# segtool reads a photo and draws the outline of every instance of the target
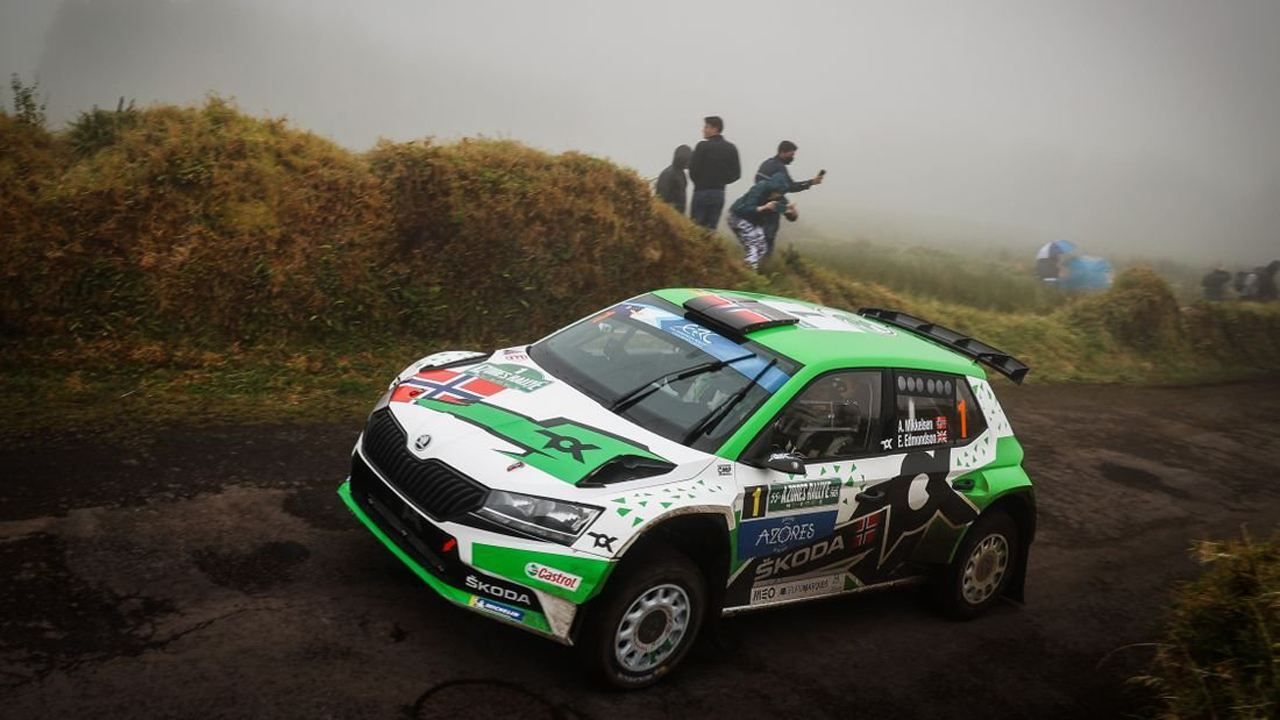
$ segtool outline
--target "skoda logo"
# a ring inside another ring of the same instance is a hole
[[[424,450],[430,443],[432,438],[429,434],[423,434],[416,438],[413,445],[415,450],[420,451]]]

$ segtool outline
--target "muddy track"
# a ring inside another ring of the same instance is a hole
[[[0,717],[601,718],[706,717],[1113,717],[1140,713],[1148,699],[1124,681],[1145,664],[1172,584],[1197,572],[1185,550],[1194,538],[1232,535],[1244,524],[1262,533],[1280,520],[1280,382],[1215,387],[1168,389],[1062,386],[1000,389],[1037,485],[1041,530],[1032,552],[1026,606],[1004,605],[982,620],[957,625],[934,616],[914,590],[898,590],[727,619],[716,635],[704,638],[679,675],[648,691],[620,696],[586,686],[571,651],[452,607],[436,597],[351,519],[334,492],[358,427],[168,427],[122,445],[89,434],[23,438],[0,448],[0,578]]]

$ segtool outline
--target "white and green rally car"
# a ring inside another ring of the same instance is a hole
[[[988,345],[902,313],[866,308],[855,314],[799,301],[739,292],[670,288],[633,298],[581,320],[530,346],[483,353],[442,351],[405,368],[377,405],[353,451],[351,475],[339,493],[361,522],[436,592],[454,603],[582,649],[594,669],[615,686],[640,687],[655,681],[681,662],[704,622],[716,616],[928,578],[949,615],[973,618],[1005,594],[1020,600],[1028,548],[1035,530],[1034,500],[1018,443],[979,362],[1021,382],[1027,366]]]

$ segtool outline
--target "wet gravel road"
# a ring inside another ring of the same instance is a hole
[[[0,716],[17,718],[130,717],[470,718],[857,717],[1116,717],[1141,712],[1146,697],[1124,681],[1145,664],[1172,584],[1197,572],[1186,551],[1194,538],[1234,535],[1244,523],[1261,533],[1280,522],[1280,386],[1280,382],[1179,389],[1060,386],[999,389],[1027,455],[1026,466],[1037,484],[1041,530],[1031,556],[1026,606],[1006,605],[974,623],[951,623],[932,614],[915,590],[894,590],[729,619],[697,648],[679,675],[650,690],[628,694],[601,692],[585,684],[570,650],[450,606],[433,595],[350,517],[335,493],[358,427],[174,427],[120,444],[85,435],[7,440],[0,457]]]

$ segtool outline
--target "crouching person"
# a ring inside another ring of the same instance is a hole
[[[727,218],[729,226],[743,247],[746,263],[755,271],[767,251],[768,228],[777,224],[780,216],[788,212],[788,203],[785,197],[789,181],[784,173],[777,173],[758,182],[745,194],[732,204]]]

